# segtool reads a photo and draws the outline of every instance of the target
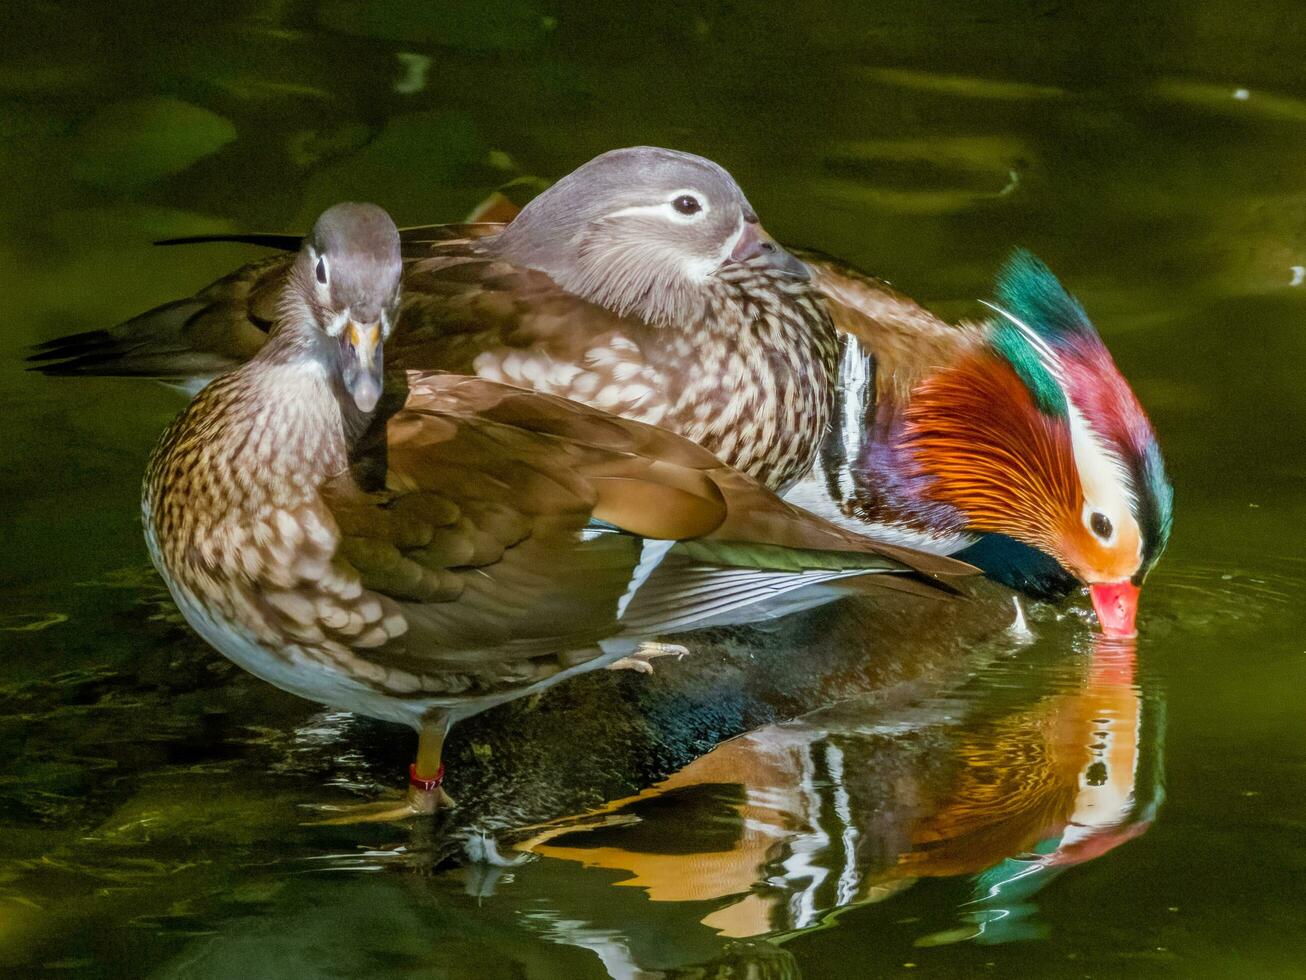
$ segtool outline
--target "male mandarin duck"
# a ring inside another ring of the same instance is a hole
[[[388,357],[396,367],[444,370],[494,379],[585,402],[615,414],[672,429],[718,454],[724,461],[775,488],[789,485],[810,467],[813,449],[829,423],[838,353],[834,326],[813,292],[806,266],[766,236],[741,189],[723,168],[701,157],[660,148],[637,147],[605,152],[535,197],[509,225],[447,226],[405,238],[404,300]],[[80,335],[50,344],[40,357],[61,359],[51,373],[128,374],[200,381],[251,357],[265,341],[294,258],[284,255],[251,264],[186,300],[165,305],[110,331]],[[252,236],[298,250],[299,238]]]
[[[405,300],[391,361],[408,368],[452,370],[559,394],[686,435],[778,489],[787,489],[816,461],[816,477],[793,489],[799,501],[855,528],[863,524],[937,554],[959,554],[995,579],[1030,596],[1054,601],[1087,586],[1103,629],[1114,636],[1133,633],[1140,584],[1165,547],[1171,523],[1171,490],[1148,418],[1082,310],[1041,263],[1022,252],[1002,275],[998,300],[1004,310],[987,323],[951,325],[874,279],[828,256],[801,252],[802,264],[762,234],[740,190],[715,163],[667,150],[636,148],[603,154],[547,190],[519,212],[501,196],[485,214],[510,222],[406,229]],[[251,356],[264,342],[291,259],[279,256],[252,263],[189,299],[166,305],[114,328],[52,340],[34,356],[50,374],[113,374],[161,377],[191,386]],[[836,385],[838,344],[830,324],[859,342],[865,361],[845,337],[848,375]],[[251,235],[234,239],[297,250],[298,236]],[[869,365],[875,385],[856,384]]]
[[[840,330],[851,336],[846,353],[851,364],[838,408],[839,422],[827,437],[811,484],[792,495],[798,501],[836,502],[840,517],[854,526],[973,563],[992,578],[1035,598],[1057,600],[1086,585],[1105,634],[1133,636],[1140,587],[1166,546],[1172,525],[1172,489],[1151,423],[1087,315],[1046,266],[1028,252],[1018,251],[1000,273],[991,319],[951,326],[880,282],[815,252],[804,256]]]
[[[457,720],[631,654],[643,637],[717,618],[733,609],[806,587],[896,588],[936,595],[944,587],[927,575],[967,571],[961,563],[870,541],[784,503],[763,485],[682,436],[569,401],[478,378],[413,371],[390,379],[403,390],[383,400],[382,359],[400,304],[402,266],[398,233],[386,212],[373,205],[343,204],[324,212],[292,261],[268,341],[249,361],[204,388],[161,438],[149,462],[141,495],[149,553],[184,616],[205,640],[255,675],[300,696],[418,729],[421,737],[407,804],[390,814],[433,811],[443,799],[441,745],[448,726]],[[675,539],[694,539],[692,556],[661,577],[660,564]]]

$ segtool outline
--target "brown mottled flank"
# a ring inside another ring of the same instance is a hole
[[[361,492],[346,468],[348,445],[332,380],[315,363],[277,355],[293,342],[288,332],[276,336],[258,359],[207,387],[163,435],[146,474],[143,501],[147,535],[159,566],[191,623],[246,638],[269,663],[233,660],[298,694],[406,722],[405,709],[378,705],[377,699],[418,699],[428,706],[509,694],[598,655],[597,642],[620,631],[617,607],[641,554],[638,538],[614,535],[591,541],[580,533],[593,517],[654,538],[708,537],[886,555],[889,565],[920,562],[929,572],[956,572],[966,567],[870,542],[793,508],[701,448],[666,431],[482,379],[409,373],[407,404],[387,422],[388,487],[376,495]],[[281,661],[295,678],[273,677]]]

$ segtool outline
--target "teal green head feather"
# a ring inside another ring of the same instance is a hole
[[[1075,581],[1088,585],[1100,619],[1121,634],[1132,631],[1138,589],[1166,546],[1172,523],[1172,491],[1151,422],[1083,309],[1041,260],[1021,249],[1013,254],[998,278],[988,331],[987,352],[1020,383],[1007,388],[1021,397],[1012,398],[996,385],[969,413],[982,425],[959,420],[960,431],[921,458],[956,482],[935,483],[933,493],[948,496],[975,525],[1054,560]],[[1012,547],[995,550],[991,539],[980,538],[977,554],[963,556],[981,565],[995,554],[1011,565]],[[992,472],[989,500],[973,501],[982,474]],[[965,467],[948,459],[963,445],[969,455]],[[981,384],[983,371],[973,370],[963,383],[971,387]],[[991,456],[1002,465],[986,466],[986,441],[996,443]],[[937,417],[921,427],[922,434],[942,431]],[[967,388],[952,391],[953,402]]]
[[[991,339],[993,350],[1010,364],[1030,392],[1039,410],[1049,416],[1064,418],[1068,410],[1061,365],[1061,355],[1075,348],[1105,350],[1095,329],[1081,306],[1065,289],[1048,267],[1028,250],[1017,249],[998,275],[995,302],[989,305],[998,313]]]

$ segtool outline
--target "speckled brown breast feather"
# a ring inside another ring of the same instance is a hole
[[[830,420],[836,381],[839,348],[831,320],[805,281],[764,274],[739,265],[721,272],[709,292],[709,306],[701,324],[670,342],[682,384],[663,424],[707,447],[728,463],[774,488],[785,488],[806,472]]]
[[[385,671],[355,656],[352,649],[380,646],[408,628],[396,605],[384,596],[364,592],[358,573],[339,558],[340,528],[319,492],[324,480],[346,468],[345,437],[326,377],[309,366],[261,364],[262,370],[243,370],[212,383],[164,433],[147,469],[143,493],[144,520],[155,558],[183,608],[204,608],[206,615],[292,663],[307,660],[337,664],[373,682],[384,681]]]

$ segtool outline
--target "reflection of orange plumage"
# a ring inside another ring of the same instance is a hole
[[[1138,749],[1139,704],[1133,680],[1133,649],[1106,647],[1096,655],[1086,686],[1081,690],[1053,696],[1020,713],[997,720],[963,742],[956,751],[960,765],[952,790],[916,828],[911,852],[902,856],[899,871],[916,877],[975,874],[1008,857],[1030,850],[1042,841],[1063,834],[1068,825],[1095,827],[1124,820],[1133,791]]]
[[[793,778],[802,767],[807,742],[800,731],[793,739],[775,738],[773,733],[785,731],[783,726],[775,726],[728,741],[650,789],[635,796],[617,800],[581,818],[545,825],[539,834],[518,846],[542,855],[581,862],[587,866],[631,871],[632,877],[617,884],[645,888],[654,901],[698,901],[746,892],[753,886],[772,846],[778,841],[809,829],[797,815],[807,812],[800,781]],[[733,806],[740,822],[729,849],[714,852],[674,853],[648,853],[617,847],[572,847],[550,841],[572,831],[619,826],[638,819],[624,812],[641,801],[666,796],[678,790],[719,785],[742,788],[745,798]]]
[[[1040,859],[1049,864],[1072,864],[1095,857],[1147,828],[1133,814],[1141,701],[1133,680],[1133,648],[1101,645],[1079,688],[1047,697],[1015,713],[965,726],[946,751],[954,765],[939,785],[936,751],[915,758],[918,765],[894,780],[888,796],[862,800],[895,815],[885,823],[851,804],[864,774],[852,758],[846,770],[832,771],[828,758],[865,737],[847,710],[790,724],[769,726],[723,744],[655,787],[582,816],[545,825],[519,847],[538,854],[631,874],[618,884],[643,888],[652,901],[705,901],[734,898],[704,917],[703,923],[729,936],[744,937],[811,924],[796,915],[884,898],[921,877],[976,874],[1052,839],[1058,847]],[[713,828],[693,825],[669,848],[648,848],[638,840],[642,807],[693,792],[711,795]],[[695,847],[695,840],[712,841],[711,847]]]

